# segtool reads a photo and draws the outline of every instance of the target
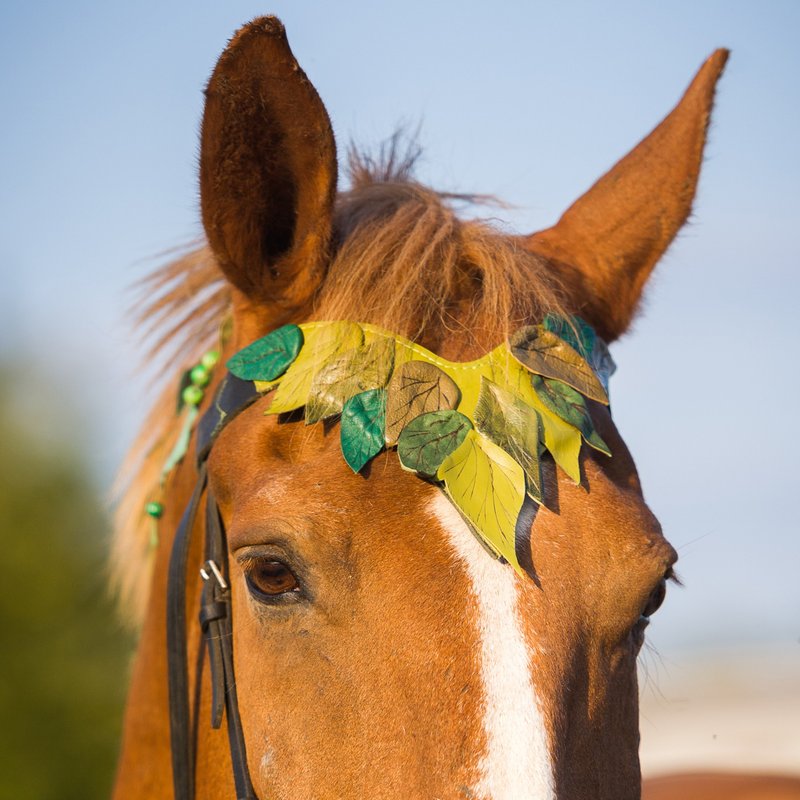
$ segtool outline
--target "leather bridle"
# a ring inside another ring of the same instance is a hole
[[[220,728],[224,714],[226,718],[233,773],[237,800],[258,800],[249,777],[244,737],[238,705],[234,672],[232,626],[226,535],[218,507],[208,486],[207,475],[207,460],[218,435],[231,420],[260,397],[252,381],[243,381],[227,373],[217,391],[211,406],[201,418],[196,430],[196,460],[198,475],[196,486],[178,527],[173,544],[169,566],[167,594],[167,647],[171,751],[175,800],[193,800],[195,796],[195,753],[196,739],[190,712],[186,619],[187,569],[193,529],[205,494],[205,555],[200,574],[204,582],[200,610],[200,622],[208,653],[212,687],[211,722],[212,728]]]

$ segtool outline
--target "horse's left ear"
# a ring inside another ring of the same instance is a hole
[[[696,189],[716,85],[728,58],[728,50],[714,51],[701,68],[676,108],[637,146],[568,209],[556,225],[524,240],[529,249],[548,258],[559,269],[578,311],[608,341],[618,338],[628,327],[634,315],[645,283],[658,260],[670,244],[690,213]]]
[[[200,177],[202,218],[209,243],[227,279],[243,293],[251,307],[291,310],[301,307],[309,299],[323,278],[336,185],[336,148],[330,122],[321,99],[291,53],[282,23],[274,17],[261,17],[239,29],[220,58],[207,87],[201,138]]]

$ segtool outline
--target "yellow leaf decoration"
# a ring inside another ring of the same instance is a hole
[[[475,426],[481,433],[508,453],[524,470],[527,494],[538,503],[542,503],[541,472],[539,458],[539,439],[540,417],[536,410],[522,401],[516,396],[502,389],[487,379],[483,379],[481,392],[475,414]]]
[[[289,412],[302,407],[306,404],[314,377],[321,365],[330,360],[337,355],[360,346],[363,340],[363,332],[360,326],[355,323],[341,321],[322,324],[301,325],[304,337],[304,343],[297,357],[278,383],[278,389],[267,412],[273,414]]]
[[[444,482],[446,492],[461,513],[490,550],[510,563],[518,572],[522,572],[516,555],[515,544],[516,523],[525,498],[525,479],[522,467],[502,449],[475,431],[471,429],[461,446],[444,460],[436,476]]]
[[[312,424],[340,413],[349,398],[368,390],[385,388],[392,370],[394,359],[394,340],[387,337],[380,337],[370,343],[333,357],[315,374],[312,380],[306,405],[305,418],[306,424]]]

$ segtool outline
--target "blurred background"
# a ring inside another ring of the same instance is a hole
[[[271,11],[283,19],[296,55],[326,103],[340,144],[376,145],[402,123],[421,130],[420,179],[442,190],[494,193],[513,206],[489,212],[510,229],[525,232],[545,227],[668,112],[706,56],[719,45],[734,51],[719,92],[694,218],[663,260],[633,333],[611,349],[620,368],[612,384],[615,418],[639,464],[647,498],[679,553],[683,589],[674,588],[648,633],[650,645],[642,657],[642,760],[646,775],[690,767],[769,768],[800,772],[800,532],[796,518],[795,407],[798,390],[798,214],[800,101],[800,5],[794,0],[676,0],[655,4],[635,0],[479,3],[468,0],[430,2],[229,2],[10,2],[0,8],[0,263],[2,270],[0,361],[0,518],[4,556],[3,590],[0,594],[0,798],[103,798],[110,784],[132,638],[122,633],[105,596],[104,558],[109,528],[105,503],[114,471],[144,414],[147,383],[136,375],[142,352],[125,321],[127,287],[154,266],[153,255],[199,236],[195,154],[204,83],[231,32],[253,16]]]

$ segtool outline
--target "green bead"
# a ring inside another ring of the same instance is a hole
[[[198,364],[191,369],[190,376],[191,383],[198,387],[204,387],[209,383],[210,377],[209,370],[202,364]]]
[[[218,350],[210,350],[203,355],[201,359],[200,364],[208,370],[212,370],[217,364],[220,358],[220,354]]]
[[[159,502],[152,501],[147,503],[145,507],[145,510],[147,514],[155,519],[159,519],[163,514],[164,509],[163,505]]]
[[[183,390],[182,395],[183,402],[187,405],[196,406],[200,404],[203,398],[204,394],[203,390],[199,387],[193,384],[188,386]]]

